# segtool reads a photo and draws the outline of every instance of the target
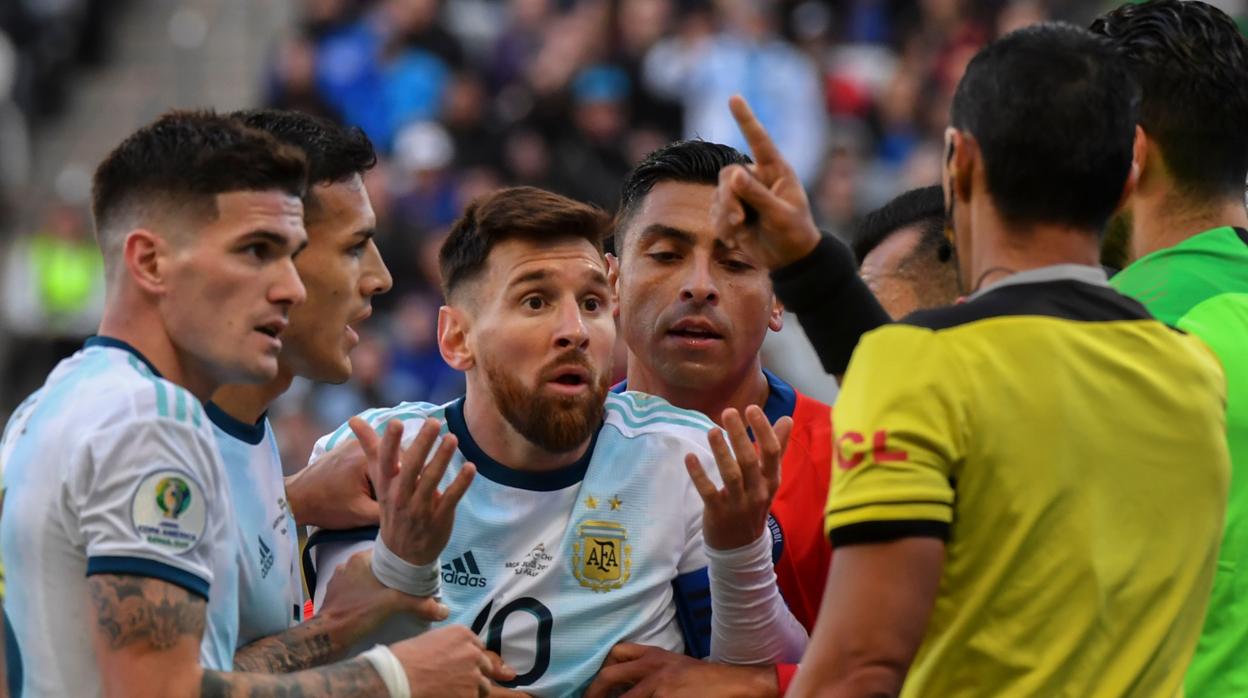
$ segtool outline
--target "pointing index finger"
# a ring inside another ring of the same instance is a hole
[[[733,95],[729,101],[729,106],[737,125],[747,142],[757,164],[761,166],[775,165],[783,162],[781,155],[765,129],[755,116],[745,99],[739,95]]]

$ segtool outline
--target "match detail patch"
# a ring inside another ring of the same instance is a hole
[[[203,492],[196,482],[184,473],[169,470],[156,472],[145,477],[139,485],[132,502],[132,521],[136,531],[143,540],[154,547],[177,554],[185,553],[197,544],[204,532],[206,515],[206,503]]]

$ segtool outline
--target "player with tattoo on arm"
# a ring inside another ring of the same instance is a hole
[[[93,212],[106,269],[106,306],[98,337],[53,370],[45,385],[14,411],[0,445],[6,501],[0,521],[0,543],[9,572],[5,614],[11,693],[23,696],[407,695],[436,687],[438,694],[476,695],[492,667],[478,640],[462,627],[373,651],[369,656],[314,670],[279,676],[227,672],[200,648],[206,624],[215,633],[206,603],[220,583],[238,577],[232,507],[213,432],[201,404],[223,383],[272,380],[288,314],[306,295],[292,260],[306,242],[302,206],[307,167],[303,154],[233,120],[202,112],[173,112],[134,133],[107,157],[94,175]]]
[[[306,300],[291,310],[274,379],[262,383],[223,385],[205,407],[222,453],[241,550],[238,582],[222,581],[209,606],[218,630],[205,637],[206,649],[225,658],[233,655],[236,670],[283,674],[340,659],[346,649],[390,614],[403,611],[421,614],[433,621],[446,617],[446,609],[433,599],[412,597],[385,587],[375,580],[366,559],[352,560],[346,566],[319,615],[302,624],[303,586],[299,570],[296,525],[355,525],[362,522],[342,518],[354,509],[342,503],[350,495],[373,507],[362,460],[325,459],[284,483],[276,440],[266,414],[269,404],[287,389],[295,376],[337,384],[351,377],[350,352],[359,340],[353,327],[370,316],[370,298],[391,288],[391,278],[372,239],[376,220],[361,176],[377,162],[373,146],[363,132],[294,111],[254,110],[230,116],[302,151],[307,159],[309,185],[303,199],[308,244],[294,261],[307,292]],[[329,493],[336,506],[326,506]],[[227,639],[237,635],[236,646]]]

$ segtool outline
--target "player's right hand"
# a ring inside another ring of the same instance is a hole
[[[434,561],[448,542],[452,530],[455,508],[473,479],[476,467],[466,462],[453,481],[440,493],[438,486],[458,445],[454,434],[446,434],[430,456],[442,426],[435,418],[425,420],[411,445],[400,453],[403,430],[401,421],[393,420],[388,423],[381,439],[364,420],[356,416],[348,422],[368,458],[370,477],[374,484],[381,509],[380,535],[386,546],[405,561],[415,565],[425,565]]]
[[[815,249],[821,236],[813,218],[805,191],[793,168],[783,157],[744,99],[738,95],[730,99],[729,106],[741,132],[749,145],[754,161],[753,165],[731,165],[722,169],[711,209],[712,221],[718,237],[730,246],[741,245],[773,271],[802,259]],[[757,221],[748,219],[746,204],[757,214]]]
[[[477,698],[490,695],[494,681],[505,681],[515,678],[515,671],[498,660],[497,655],[486,651],[480,638],[462,625],[451,625],[426,632],[390,646],[391,650],[403,665],[410,685],[412,698]]]

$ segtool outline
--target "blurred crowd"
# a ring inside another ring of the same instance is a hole
[[[847,237],[860,217],[902,190],[937,182],[949,101],[968,60],[981,45],[1004,32],[1045,19],[1065,19],[1085,26],[1107,3],[1063,0],[301,0],[297,24],[275,42],[263,89],[267,106],[304,110],[362,127],[383,155],[366,182],[379,218],[379,242],[396,281],[393,292],[376,300],[378,311],[354,356],[355,378],[344,386],[298,385],[275,409],[276,431],[284,437],[288,467],[304,463],[312,439],[365,407],[407,400],[445,401],[462,391],[462,379],[441,362],[434,337],[438,303],[436,252],[443,236],[467,200],[503,184],[534,184],[614,210],[624,173],[649,151],[675,138],[698,137],[744,147],[725,106],[731,93],[747,97],[807,187],[821,227]],[[7,0],[0,16],[0,144],[9,109],[34,120],[63,101],[54,79],[103,51],[102,0]],[[58,342],[88,326],[96,262],[79,253],[90,237],[84,215],[60,205],[50,207],[42,227],[21,249],[26,279],[5,284],[27,288],[24,295],[5,292],[4,323]],[[808,392],[829,399],[791,353],[809,349],[781,338],[769,350],[769,360]],[[63,26],[30,10],[39,7],[74,8],[76,37],[44,35],[32,28]],[[8,407],[22,396],[13,388],[31,368],[10,356],[3,398]],[[1218,3],[1242,18],[1243,1]]]

